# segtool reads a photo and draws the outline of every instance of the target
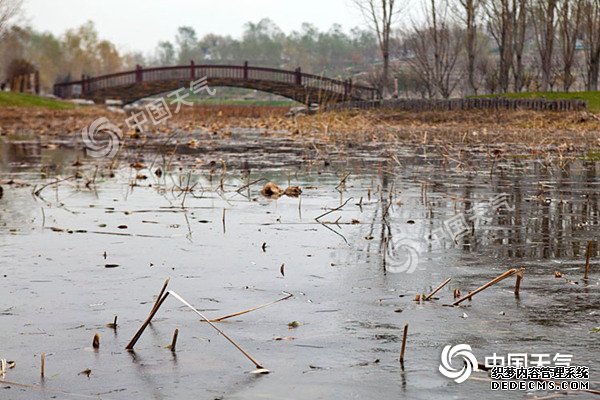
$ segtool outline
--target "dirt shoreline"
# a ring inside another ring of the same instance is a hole
[[[600,147],[600,118],[588,112],[475,111],[427,112],[418,113],[385,111],[355,111],[333,112],[286,117],[287,107],[212,105],[208,106],[184,107],[169,119],[155,126],[150,122],[145,124],[145,134],[168,134],[176,130],[192,133],[199,131],[223,138],[231,133],[232,129],[245,128],[260,130],[262,135],[287,137],[300,141],[318,140],[337,145],[351,145],[355,143],[380,142],[393,142],[405,144],[464,145],[469,147],[486,145],[503,146],[517,145],[539,151],[586,153]],[[131,111],[127,113],[94,106],[65,110],[11,108],[0,108],[0,136],[23,134],[42,135],[49,138],[71,134],[78,134],[98,117],[106,117],[122,129],[125,135],[137,137],[140,133],[126,126],[125,120]]]

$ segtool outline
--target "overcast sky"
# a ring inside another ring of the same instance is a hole
[[[285,33],[299,29],[302,22],[309,22],[326,31],[335,23],[341,24],[345,30],[364,24],[364,19],[351,5],[351,0],[24,0],[24,18],[34,29],[51,32],[59,35],[68,29],[82,24],[89,20],[94,21],[100,36],[115,43],[119,49],[128,51],[139,50],[145,53],[153,51],[158,41],[174,39],[178,27],[184,25],[193,26],[200,37],[207,33],[229,34],[235,37],[241,35],[244,23],[251,21],[256,22],[265,17],[271,18]]]

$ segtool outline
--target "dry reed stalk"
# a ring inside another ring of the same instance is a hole
[[[169,282],[170,278],[167,278],[155,303],[149,315],[144,322],[140,328],[133,337],[130,341],[126,347],[126,350],[133,350],[135,345],[143,333],[146,328],[151,322],[152,319],[160,307],[164,302],[168,296],[169,292],[164,293]]]
[[[166,296],[170,294],[181,302],[193,311],[198,315],[213,328],[233,345],[247,358],[254,364],[256,368],[258,373],[268,373],[269,371],[267,370],[254,358],[232,339],[228,336],[199,311],[195,308],[189,303],[176,293],[172,291],[168,291]]]
[[[514,268],[507,271],[485,284],[456,301],[451,305],[456,306],[464,301],[471,298],[476,294],[495,284],[516,273],[517,273],[517,269]]]
[[[211,319],[210,322],[219,322],[224,320],[251,312],[260,309],[291,298],[294,295],[290,294],[286,295],[286,296],[271,302],[261,305],[245,310],[220,317],[219,318]]]
[[[516,279],[515,288],[514,292],[517,297],[519,294],[521,282],[524,277],[525,269],[526,268],[520,268],[516,274]]]
[[[448,278],[434,290],[428,295],[426,296],[424,300],[427,301],[433,296],[447,284],[451,281],[451,278]]]
[[[587,245],[586,254],[586,260],[584,276],[584,280],[588,280],[590,265],[590,261],[592,244],[593,242],[592,241],[588,241]]]
[[[167,278],[164,283],[160,291],[153,307],[151,311],[152,313],[156,309],[159,302],[165,292],[168,285],[170,281],[170,278]],[[116,321],[116,316],[115,318],[115,323]]]
[[[126,347],[126,350],[133,350],[135,345],[145,330],[160,307],[164,302],[168,296],[169,292],[167,292],[159,301],[153,309],[147,318],[131,340]]]
[[[176,328],[173,335],[172,342],[170,348],[171,351],[174,352],[175,352],[176,348],[176,346],[179,330],[177,329]]]
[[[408,332],[408,324],[405,324],[404,329],[401,348],[400,354],[399,361],[402,366],[404,366],[404,357],[405,353],[407,336]]]

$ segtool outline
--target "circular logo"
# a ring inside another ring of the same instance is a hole
[[[386,255],[386,270],[391,273],[412,273],[415,271],[419,261],[419,252],[420,242],[418,241],[406,238],[392,238],[389,242],[385,249]]]
[[[461,383],[468,379],[472,372],[478,370],[478,364],[470,345],[466,344],[459,344],[454,346],[448,345],[444,347],[441,356],[441,364],[439,368],[440,373],[446,377],[453,379],[456,383]],[[460,369],[452,366],[452,359],[455,357],[459,357],[464,362]]]
[[[96,158],[104,157],[113,158],[116,154],[119,148],[122,137],[122,133],[121,129],[110,121],[105,117],[100,117],[92,122],[88,127],[81,130],[82,138],[89,156]],[[108,136],[108,142],[101,142],[98,140],[100,136]]]

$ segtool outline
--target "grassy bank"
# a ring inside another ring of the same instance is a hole
[[[588,104],[588,110],[595,113],[600,112],[600,92],[595,91],[591,92],[535,92],[513,93],[509,93],[494,95],[490,95],[472,96],[480,98],[503,97],[513,99],[526,99],[545,98],[551,100],[573,99],[578,100],[585,100]]]
[[[73,104],[66,102],[29,94],[10,92],[0,92],[0,107],[14,107],[35,108],[58,109],[56,110],[65,109],[71,109],[75,107]]]

